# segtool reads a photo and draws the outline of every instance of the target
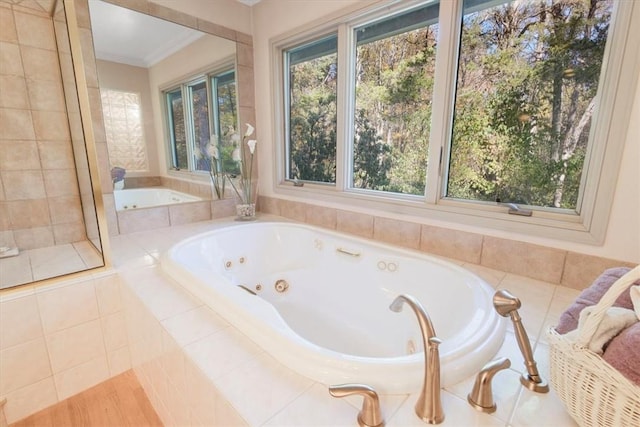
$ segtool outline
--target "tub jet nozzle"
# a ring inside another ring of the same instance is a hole
[[[499,290],[494,295],[493,300],[494,308],[501,316],[505,317],[509,316],[512,320],[517,341],[525,362],[527,373],[522,375],[520,379],[520,383],[532,391],[542,393],[546,393],[550,390],[548,384],[540,377],[527,334],[522,322],[521,318],[517,310],[521,307],[521,301],[507,290]]]

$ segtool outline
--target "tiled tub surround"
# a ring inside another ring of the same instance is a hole
[[[457,260],[524,276],[531,278],[580,290],[585,288],[605,269],[618,266],[636,267],[633,263],[604,258],[522,242],[468,232],[382,217],[345,210],[330,208],[289,200],[259,196],[259,211],[362,237],[368,238]]]
[[[177,205],[170,205],[132,210],[119,211],[115,209],[114,193],[102,195],[108,212],[114,212],[113,216],[107,215],[110,235],[127,234],[137,231],[148,230],[164,227],[226,217],[235,214],[235,200],[229,193],[224,200],[212,200],[212,191],[211,184],[193,181],[189,181],[171,177],[157,177],[162,187],[193,195],[204,199],[197,202],[189,202]],[[148,182],[143,180],[133,182]],[[153,178],[150,182],[157,182]]]
[[[84,278],[51,285],[30,285],[0,293],[0,399],[6,396],[7,402],[4,408],[7,420],[11,423],[67,398],[109,378],[130,369],[130,355],[126,332],[125,319],[120,291],[120,278],[115,272],[92,275]]]
[[[158,263],[159,256],[178,240],[233,223],[230,219],[223,219],[113,237],[114,262],[122,277],[122,290],[133,366],[153,405],[166,425],[337,426],[355,426],[362,398],[335,399],[329,396],[326,386],[296,374],[272,358],[196,298],[161,273]],[[510,325],[504,343],[497,355],[511,358],[512,368],[495,376],[493,390],[498,409],[493,415],[481,414],[468,405],[466,397],[473,385],[474,378],[469,378],[442,391],[445,420],[443,425],[462,426],[575,426],[554,392],[537,394],[524,389],[518,381],[525,366]],[[577,290],[469,263],[457,262],[482,277],[496,289],[508,289],[523,301],[521,312],[542,376],[548,379],[548,346],[543,333],[547,326],[556,323],[561,313],[578,294]],[[424,426],[414,414],[415,395],[383,395],[381,399],[383,413],[389,426]],[[263,213],[260,220],[283,220]]]

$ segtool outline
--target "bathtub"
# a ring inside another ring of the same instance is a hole
[[[424,369],[423,346],[417,319],[408,305],[398,314],[388,308],[397,295],[406,293],[415,296],[430,314],[437,335],[443,342],[440,346],[442,382],[444,386],[451,385],[475,374],[500,349],[505,333],[505,320],[496,313],[492,305],[493,289],[477,276],[454,264],[419,253],[302,224],[273,222],[259,222],[221,228],[180,241],[162,255],[161,264],[163,271],[210,307],[275,358],[298,373],[327,385],[353,382],[369,384],[381,393],[410,393],[420,389]]]
[[[143,208],[189,202],[198,201],[202,200],[201,198],[191,195],[165,188],[141,188],[135,189],[116,190],[113,192],[115,201],[116,210],[120,211],[130,209]]]

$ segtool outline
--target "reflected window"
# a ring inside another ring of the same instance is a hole
[[[143,172],[148,170],[148,163],[143,128],[141,98],[139,93],[112,90],[108,89],[101,89],[101,95],[105,128],[110,164],[120,167],[132,172]]]
[[[200,77],[192,78],[178,86],[164,92],[166,107],[166,120],[169,133],[170,166],[175,169],[196,172],[209,172],[211,167],[210,142],[217,144],[220,155],[218,167],[223,166],[226,173],[235,174],[237,166],[231,159],[231,154],[235,146],[233,135],[237,133],[237,112],[235,70],[226,70],[209,73]]]

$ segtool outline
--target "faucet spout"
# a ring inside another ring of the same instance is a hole
[[[392,303],[389,308],[395,312],[400,312],[405,303],[411,307],[417,317],[421,331],[423,340],[425,360],[424,381],[420,396],[415,406],[415,411],[419,418],[430,424],[440,424],[444,419],[444,414],[442,406],[440,390],[440,369],[439,346],[442,341],[436,337],[435,331],[430,318],[426,311],[420,303],[415,297],[408,295],[399,295]]]

